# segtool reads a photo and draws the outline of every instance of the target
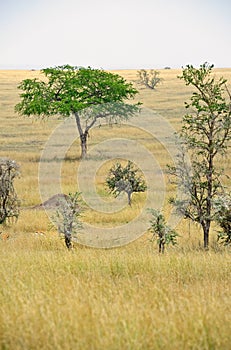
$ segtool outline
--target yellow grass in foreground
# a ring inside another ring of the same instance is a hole
[[[181,250],[171,251],[163,257],[154,252],[149,243],[137,242],[125,247],[111,250],[98,250],[76,247],[73,252],[66,251],[59,240],[40,237],[31,237],[27,235],[16,240],[10,240],[0,244],[1,263],[0,268],[0,301],[1,305],[0,324],[0,341],[1,349],[27,350],[36,349],[52,350],[87,349],[202,349],[230,349],[231,336],[230,332],[231,314],[230,291],[231,276],[230,265],[231,261],[229,252],[215,253],[207,253],[192,251],[185,252]]]

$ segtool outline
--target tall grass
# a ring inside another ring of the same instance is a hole
[[[60,241],[56,239],[33,238],[26,235],[17,240],[11,240],[0,245],[1,263],[0,273],[1,283],[0,287],[1,309],[0,338],[2,349],[156,349],[230,349],[230,325],[231,319],[230,286],[231,279],[230,266],[230,253],[224,251],[220,253],[212,252],[208,253],[189,251],[168,252],[165,256],[160,256],[152,250],[151,246],[144,242],[136,242],[128,246],[112,250],[100,250],[77,247],[72,253],[66,251]]]

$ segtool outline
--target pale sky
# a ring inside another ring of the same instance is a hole
[[[215,67],[231,67],[231,0],[225,0],[63,0],[0,0],[0,69],[37,69],[66,64],[107,69],[119,69],[162,68],[166,66],[177,68],[190,64],[197,66],[205,61],[215,64]]]

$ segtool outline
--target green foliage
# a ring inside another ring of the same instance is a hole
[[[5,223],[7,219],[17,219],[19,215],[19,205],[20,203],[15,190],[14,185],[14,181],[19,175],[19,165],[15,161],[5,158],[1,158],[0,161],[0,224]]]
[[[74,193],[69,193],[69,195],[64,198],[61,198],[58,209],[53,217],[53,219],[57,226],[59,234],[64,235],[65,243],[69,250],[72,246],[71,240],[73,236],[77,237],[77,235],[82,226],[80,220],[82,209],[80,205],[80,195],[79,191]]]
[[[213,65],[205,63],[197,69],[190,65],[186,66],[180,79],[184,80],[185,84],[196,88],[191,97],[191,103],[186,103],[186,107],[191,113],[184,115],[181,129],[179,133],[181,145],[176,167],[169,167],[169,172],[173,177],[175,184],[180,187],[184,194],[188,196],[188,200],[170,200],[184,217],[199,223],[202,227],[204,234],[204,246],[207,250],[209,242],[209,235],[211,223],[214,219],[214,213],[212,203],[222,192],[221,176],[223,172],[216,159],[226,154],[231,136],[231,97],[226,85],[226,80],[223,78],[216,80],[212,73]],[[186,160],[188,156],[190,163]]]
[[[18,113],[29,116],[32,115],[46,116],[59,114],[64,116],[68,116],[75,113],[94,106],[116,102],[122,103],[124,99],[133,98],[137,92],[133,87],[117,74],[113,74],[99,69],[85,68],[79,68],[67,65],[50,68],[46,68],[41,71],[45,78],[43,82],[37,79],[27,79],[22,81],[18,88],[23,91],[20,95],[22,101],[17,104],[15,108]]]
[[[142,70],[137,71],[138,79],[139,77],[138,83],[150,89],[154,90],[161,81],[163,81],[163,79],[159,77],[160,73],[160,72],[157,71],[152,69],[153,70],[148,71],[144,69],[140,69]]]
[[[131,196],[133,192],[146,192],[147,187],[143,178],[141,173],[140,175],[140,170],[134,166],[134,164],[130,161],[128,161],[127,165],[123,167],[120,163],[116,163],[109,171],[106,181],[106,183],[111,193],[117,197],[121,192],[127,193],[128,197],[128,204],[131,205]]]
[[[170,245],[168,244],[176,245],[177,243],[177,239],[178,235],[175,230],[171,229],[166,223],[165,217],[164,216],[160,211],[152,209],[149,209],[149,211],[152,215],[152,219],[150,220],[151,226],[149,229],[153,234],[151,241],[157,240],[157,241],[159,248],[159,253],[164,253],[165,245]]]
[[[222,241],[220,242],[225,245],[230,245],[231,243],[231,195],[230,193],[226,193],[217,198],[214,203],[215,217],[216,222],[219,224],[222,230],[218,234],[218,241]]]
[[[185,103],[186,108],[192,110],[193,112],[184,116],[183,120],[183,124],[181,132],[181,137],[186,141],[188,148],[196,150],[199,155],[206,156],[211,155],[213,158],[217,153],[222,154],[227,150],[228,142],[231,138],[231,132],[230,134],[231,125],[230,112],[231,114],[230,95],[226,85],[227,80],[222,77],[217,80],[215,78],[212,74],[213,65],[209,65],[208,63],[205,63],[197,69],[190,65],[186,66],[181,77],[179,78],[184,80],[186,85],[191,85],[196,88],[191,97],[191,103]],[[227,102],[227,92],[229,99]]]
[[[29,116],[38,116],[42,118],[54,115],[60,115],[66,117],[74,114],[78,130],[81,141],[82,157],[85,157],[87,150],[87,138],[89,129],[93,127],[99,119],[104,119],[111,123],[126,119],[134,115],[139,109],[139,103],[131,104],[125,103],[124,101],[133,98],[138,92],[133,86],[120,76],[103,70],[89,68],[79,68],[67,65],[50,68],[46,68],[41,71],[45,80],[31,79],[27,79],[22,81],[18,88],[23,91],[20,95],[21,100],[15,107],[16,112],[22,115]]]

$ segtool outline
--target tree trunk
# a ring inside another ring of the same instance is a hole
[[[65,234],[65,243],[67,248],[70,249],[72,248],[72,244],[71,239],[71,237],[72,239],[71,234]]]
[[[209,249],[209,237],[211,222],[211,212],[212,206],[211,202],[213,193],[214,193],[213,186],[213,175],[214,171],[213,158],[213,149],[212,142],[213,138],[212,135],[210,136],[209,147],[210,151],[208,163],[207,181],[208,181],[207,189],[206,208],[206,218],[203,226],[204,236],[204,249],[207,250]]]
[[[211,222],[210,221],[206,221],[206,222],[202,224],[204,237],[204,249],[207,250],[209,249],[209,236],[210,226]]]
[[[159,245],[159,253],[160,253],[164,254],[165,246],[165,242],[161,239],[160,238]]]
[[[82,133],[84,134],[80,135],[81,145],[81,157],[82,159],[86,158],[87,152],[87,135],[86,133]]]
[[[80,120],[79,114],[77,113],[75,113],[75,115],[76,123],[80,138],[81,144],[81,158],[84,159],[86,157],[87,153],[87,142],[88,132],[87,130],[83,131]]]
[[[128,202],[129,206],[131,206],[131,202],[132,192],[128,192],[127,195],[128,193]]]

